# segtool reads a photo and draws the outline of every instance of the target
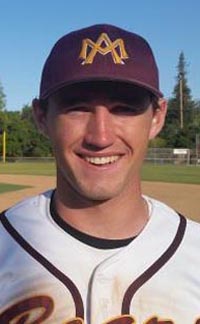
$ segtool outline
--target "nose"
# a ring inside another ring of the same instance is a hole
[[[89,121],[88,120],[87,128],[85,136],[85,141],[88,145],[93,146],[99,148],[105,148],[112,145],[114,143],[115,137],[115,132],[112,114],[106,106],[102,106],[98,105],[100,106],[96,106],[91,114]]]

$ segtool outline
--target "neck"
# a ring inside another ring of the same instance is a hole
[[[71,226],[85,233],[90,235],[107,239],[122,239],[138,235],[148,221],[149,216],[147,202],[142,198],[140,185],[136,185],[129,190],[129,192],[124,193],[112,199],[105,201],[87,201],[81,196],[75,199],[72,194],[72,193],[62,189],[58,186],[54,198],[55,207],[60,217]]]

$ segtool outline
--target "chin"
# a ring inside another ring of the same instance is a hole
[[[92,192],[94,193],[84,193],[84,197],[91,201],[106,201],[112,199],[114,196],[110,194],[106,194],[105,192],[103,193],[96,193]]]
[[[95,186],[95,188],[79,188],[80,189],[79,191],[82,197],[84,197],[89,200],[94,201],[103,201],[110,200],[120,195],[121,195],[122,191],[123,191],[122,188],[117,188],[116,186],[113,188],[108,188],[108,185],[104,187],[99,187]]]

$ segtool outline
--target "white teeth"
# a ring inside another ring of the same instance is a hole
[[[119,156],[112,156],[108,157],[85,157],[84,159],[88,162],[92,164],[99,165],[103,165],[113,163],[119,159]]]

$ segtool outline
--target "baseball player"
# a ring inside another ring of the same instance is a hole
[[[23,324],[49,323],[68,324],[200,324],[200,225],[189,220],[164,204],[142,194],[141,189],[140,172],[149,141],[159,133],[165,121],[166,109],[166,102],[159,88],[158,71],[152,51],[147,42],[138,35],[110,25],[96,25],[67,34],[56,43],[46,61],[42,74],[39,98],[33,99],[33,109],[36,121],[40,129],[51,141],[56,161],[57,173],[57,183],[56,188],[20,202],[0,215],[0,323]]]

